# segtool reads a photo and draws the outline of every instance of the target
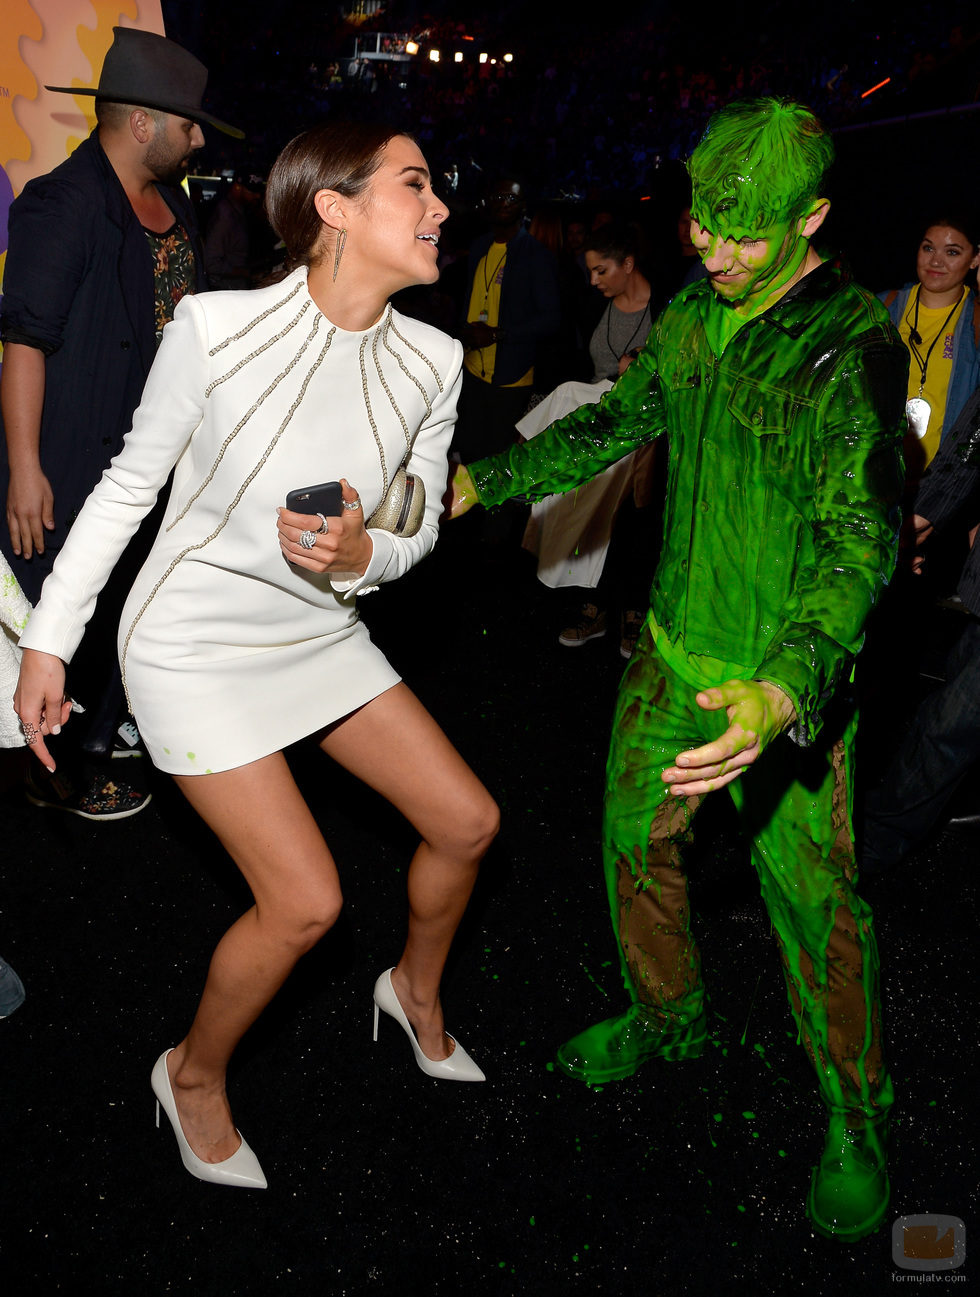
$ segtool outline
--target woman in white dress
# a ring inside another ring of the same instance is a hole
[[[124,683],[154,764],[170,774],[237,863],[256,902],[219,941],[196,1016],[185,1039],[159,1057],[152,1087],[171,1121],[185,1167],[201,1179],[245,1187],[266,1187],[258,1161],[233,1124],[225,1090],[225,1070],[237,1043],[276,993],[295,964],[335,922],[343,900],[334,861],[290,773],[282,747],[312,733],[328,755],[391,801],[422,835],[408,877],[410,923],[402,958],[375,983],[375,1006],[403,1026],[421,1069],[438,1078],[482,1081],[484,1074],[445,1030],[438,990],[447,953],[499,818],[493,800],[375,646],[357,616],[355,597],[407,572],[435,543],[461,366],[460,344],[392,311],[387,298],[403,286],[436,281],[438,235],[448,211],[433,193],[425,160],[411,137],[364,124],[317,127],[289,143],[269,175],[267,212],[298,269],[270,289],[187,297],[166,330],[130,435],[76,521],[29,626],[15,707],[35,754],[51,769],[44,738],[69,719],[63,673],[112,566],[173,469],[173,486],[161,530],[124,610],[118,638]],[[368,524],[402,462],[425,490],[424,520],[409,538]],[[343,482],[340,517],[291,512],[283,507],[288,491],[332,480]]]

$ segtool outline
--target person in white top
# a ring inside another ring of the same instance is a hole
[[[51,769],[45,738],[69,720],[63,672],[116,558],[173,470],[173,487],[159,535],[124,609],[118,638],[124,682],[148,750],[219,838],[245,877],[256,902],[219,941],[196,1016],[185,1039],[158,1059],[150,1082],[174,1129],[184,1166],[198,1178],[240,1187],[266,1187],[262,1167],[233,1124],[225,1089],[225,1069],[236,1046],[305,952],[334,924],[342,903],[337,867],[288,769],[282,748],[312,734],[324,752],[386,797],[422,834],[408,875],[409,929],[402,958],[375,983],[375,1032],[380,1008],[405,1029],[419,1066],[431,1076],[479,1082],[484,1074],[445,1030],[438,991],[446,955],[499,820],[496,805],[430,716],[388,664],[357,617],[355,597],[399,576],[432,549],[437,533],[462,357],[459,343],[392,310],[387,298],[402,287],[436,280],[439,231],[448,211],[433,193],[426,161],[412,138],[378,126],[338,124],[313,128],[288,144],[269,175],[268,215],[297,269],[270,289],[187,297],[166,330],[126,443],[81,511],[21,643],[25,653],[14,705],[34,754]],[[424,518],[414,535],[400,535],[369,523],[402,462],[425,496]],[[343,483],[339,516],[285,509],[287,492],[334,480]]]

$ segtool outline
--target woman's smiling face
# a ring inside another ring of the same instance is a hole
[[[390,293],[414,284],[432,283],[438,279],[438,239],[441,225],[448,215],[448,209],[434,194],[426,161],[417,145],[407,136],[394,136],[384,148],[379,166],[351,214],[347,249],[362,266],[369,267],[392,285],[386,290]]]
[[[924,289],[937,294],[950,293],[960,288],[970,270],[976,268],[980,259],[967,236],[962,232],[949,225],[935,225],[927,230],[918,250],[916,267],[918,280]]]

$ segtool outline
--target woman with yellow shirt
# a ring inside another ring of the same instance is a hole
[[[971,289],[976,284],[974,273],[980,261],[980,251],[973,226],[958,219],[942,218],[928,224],[918,250],[916,268],[917,282],[881,296],[910,353],[907,413],[909,424],[905,452],[909,484],[916,484],[939,448],[941,440],[980,381],[980,307]]]

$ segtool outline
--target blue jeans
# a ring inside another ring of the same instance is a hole
[[[897,863],[912,852],[939,820],[965,774],[980,756],[980,620],[973,617],[951,650],[946,661],[946,683],[921,702],[910,729],[878,788],[867,799],[862,867],[872,872]]]

